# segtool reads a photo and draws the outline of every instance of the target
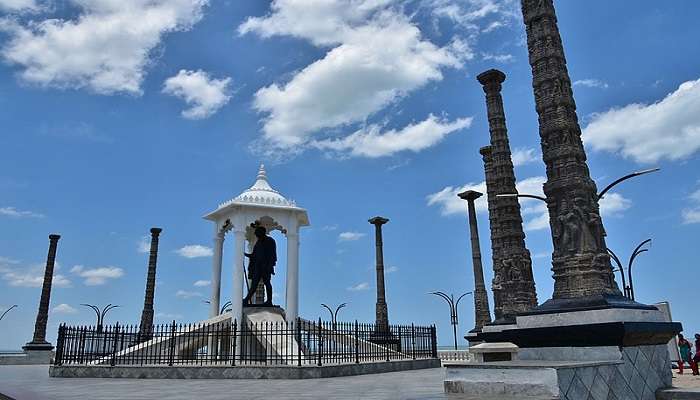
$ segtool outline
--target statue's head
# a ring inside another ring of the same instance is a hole
[[[267,232],[265,227],[261,226],[257,226],[259,227],[256,227],[254,232],[255,236],[259,239],[265,237],[266,233]]]

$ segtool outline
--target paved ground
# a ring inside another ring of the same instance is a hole
[[[440,368],[414,371],[309,380],[177,380],[85,379],[48,378],[48,366],[0,366],[0,393],[17,400],[71,399],[88,400],[118,399],[127,400],[164,399],[168,400],[191,399],[201,400],[228,399],[242,400],[255,399],[295,400],[300,399],[344,399],[443,400],[447,398],[443,392],[444,371]]]
[[[693,376],[690,368],[686,368],[684,375],[679,375],[675,369],[673,372],[673,383],[674,387],[692,389],[700,389],[700,376]]]

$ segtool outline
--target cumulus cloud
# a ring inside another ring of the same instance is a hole
[[[692,205],[682,210],[682,219],[684,224],[691,224],[700,223],[700,189],[698,189],[689,196],[689,199]]]
[[[70,272],[84,279],[84,284],[88,286],[95,286],[104,285],[108,280],[120,278],[124,275],[124,270],[118,267],[110,266],[87,269],[81,265],[77,265],[70,269]]]
[[[596,79],[584,79],[580,80],[577,80],[573,82],[573,86],[581,86],[591,88],[607,89],[609,86],[606,82]]]
[[[77,312],[77,310],[73,307],[67,304],[63,303],[54,307],[52,310],[53,313],[72,314],[78,313]]]
[[[205,287],[211,285],[211,281],[207,280],[198,280],[194,282],[193,286],[198,287]]]
[[[519,4],[513,0],[469,0],[465,1],[443,0],[428,0],[423,3],[432,9],[432,14],[438,17],[446,18],[471,31],[480,31],[486,33],[490,32],[498,28],[509,25],[512,21],[519,17],[517,5]],[[484,29],[480,28],[480,24],[482,20],[489,17],[496,19],[489,21]]]
[[[448,216],[467,213],[467,203],[456,195],[467,190],[474,190],[485,194],[474,202],[476,211],[482,213],[488,212],[488,207],[485,182],[479,183],[471,183],[461,187],[448,186],[440,191],[427,196],[427,206],[436,206],[440,208],[441,215]],[[537,199],[519,198],[521,206],[521,212],[524,222],[523,228],[527,231],[535,231],[549,228],[549,214],[545,203]],[[601,215],[609,217],[619,216],[624,211],[631,207],[632,202],[628,199],[617,193],[610,192],[599,202]],[[534,176],[516,183],[517,193],[544,196],[543,185],[546,181],[546,176]]]
[[[189,299],[197,297],[201,297],[203,296],[201,293],[193,291],[178,290],[175,295],[180,298],[185,299]]]
[[[650,104],[635,103],[619,108],[614,108],[602,113],[595,114],[582,133],[585,144],[595,150],[616,153],[640,163],[655,163],[663,159],[673,161],[685,159],[696,153],[700,148],[700,112],[700,80],[685,82],[675,91],[656,103]]]
[[[399,271],[399,268],[395,266],[390,266],[385,269],[385,273],[393,273]]]
[[[20,76],[24,81],[46,87],[71,88],[87,88],[96,93],[105,94],[123,93],[139,95],[147,67],[152,63],[152,52],[161,42],[164,36],[170,32],[188,30],[201,19],[202,10],[209,0],[69,0],[81,10],[76,17],[71,19],[44,16],[41,20],[22,23],[7,18],[0,21],[0,29],[9,35],[9,39],[0,50],[0,54],[6,62],[21,67]]]
[[[0,215],[7,216],[15,218],[42,218],[46,217],[42,214],[30,211],[24,210],[19,210],[14,207],[0,207]]]
[[[140,240],[137,247],[137,251],[140,253],[149,253],[150,251],[150,243],[151,239],[149,235],[144,235]]]
[[[337,139],[329,139],[312,142],[312,146],[321,149],[350,154],[350,156],[374,158],[391,155],[403,151],[410,151],[417,152],[433,146],[441,141],[449,134],[470,126],[473,118],[460,118],[451,122],[437,117],[431,114],[427,119],[418,123],[411,124],[398,131],[394,129],[382,132],[380,126],[376,125],[366,126],[343,138]]]
[[[515,57],[511,54],[498,54],[486,53],[482,53],[482,59],[485,61],[493,61],[499,63],[509,63],[514,61]]]
[[[349,287],[348,286],[347,290],[352,291],[364,291],[369,289],[370,287],[369,283],[367,282],[363,282]]]
[[[39,8],[39,6],[35,0],[0,0],[0,11],[12,12],[16,12],[37,11]]]
[[[342,242],[349,241],[356,241],[367,235],[365,233],[353,232],[341,232],[338,237],[338,241]]]
[[[20,261],[4,257],[0,257],[0,275],[10,286],[17,287],[40,287],[43,285],[45,266],[44,264],[35,264],[27,266],[21,265]],[[71,282],[64,275],[55,273],[60,269],[58,262],[54,269],[54,275],[52,279],[52,283],[53,287],[65,288],[71,286]]]
[[[457,40],[443,47],[439,47],[422,37],[420,29],[389,0],[331,0],[320,2],[306,2],[291,0],[274,0],[271,5],[271,13],[263,17],[251,17],[238,28],[241,34],[254,33],[264,38],[283,35],[296,37],[328,50],[324,56],[294,74],[288,82],[272,84],[256,91],[253,108],[265,115],[262,128],[265,140],[271,145],[283,149],[304,145],[311,137],[331,128],[337,128],[360,122],[413,91],[429,83],[443,80],[443,68],[461,68],[464,60],[474,57],[467,43]]]
[[[200,245],[187,245],[177,250],[176,249],[176,253],[183,257],[188,258],[210,257],[214,254],[212,248]]]
[[[512,153],[512,161],[515,167],[517,167],[539,161],[539,155],[536,149],[532,148],[516,148]]]
[[[163,93],[180,98],[185,101],[190,108],[183,110],[181,114],[184,118],[191,119],[204,119],[214,114],[230,100],[229,87],[232,78],[215,79],[210,77],[209,74],[201,70],[194,71],[186,70],[180,70],[178,74],[167,79],[164,84]]]

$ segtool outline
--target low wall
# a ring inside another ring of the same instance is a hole
[[[336,365],[295,367],[295,366],[136,366],[50,366],[49,373],[50,377],[65,378],[109,378],[154,379],[309,379],[382,373],[431,368],[439,368],[441,364],[439,359],[424,359],[420,360],[412,360]]]
[[[26,352],[4,353],[0,353],[0,365],[43,365],[50,364],[54,357],[54,351],[28,351]]]

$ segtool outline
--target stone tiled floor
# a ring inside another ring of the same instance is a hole
[[[447,399],[443,392],[444,371],[440,368],[414,371],[398,372],[372,375],[306,380],[143,380],[121,379],[73,379],[49,378],[47,366],[0,366],[0,392],[17,400],[69,399],[90,400],[116,399],[127,400],[165,399],[169,400],[190,399],[203,400],[226,399],[272,399],[276,400],[319,399],[368,399],[425,400]]]

